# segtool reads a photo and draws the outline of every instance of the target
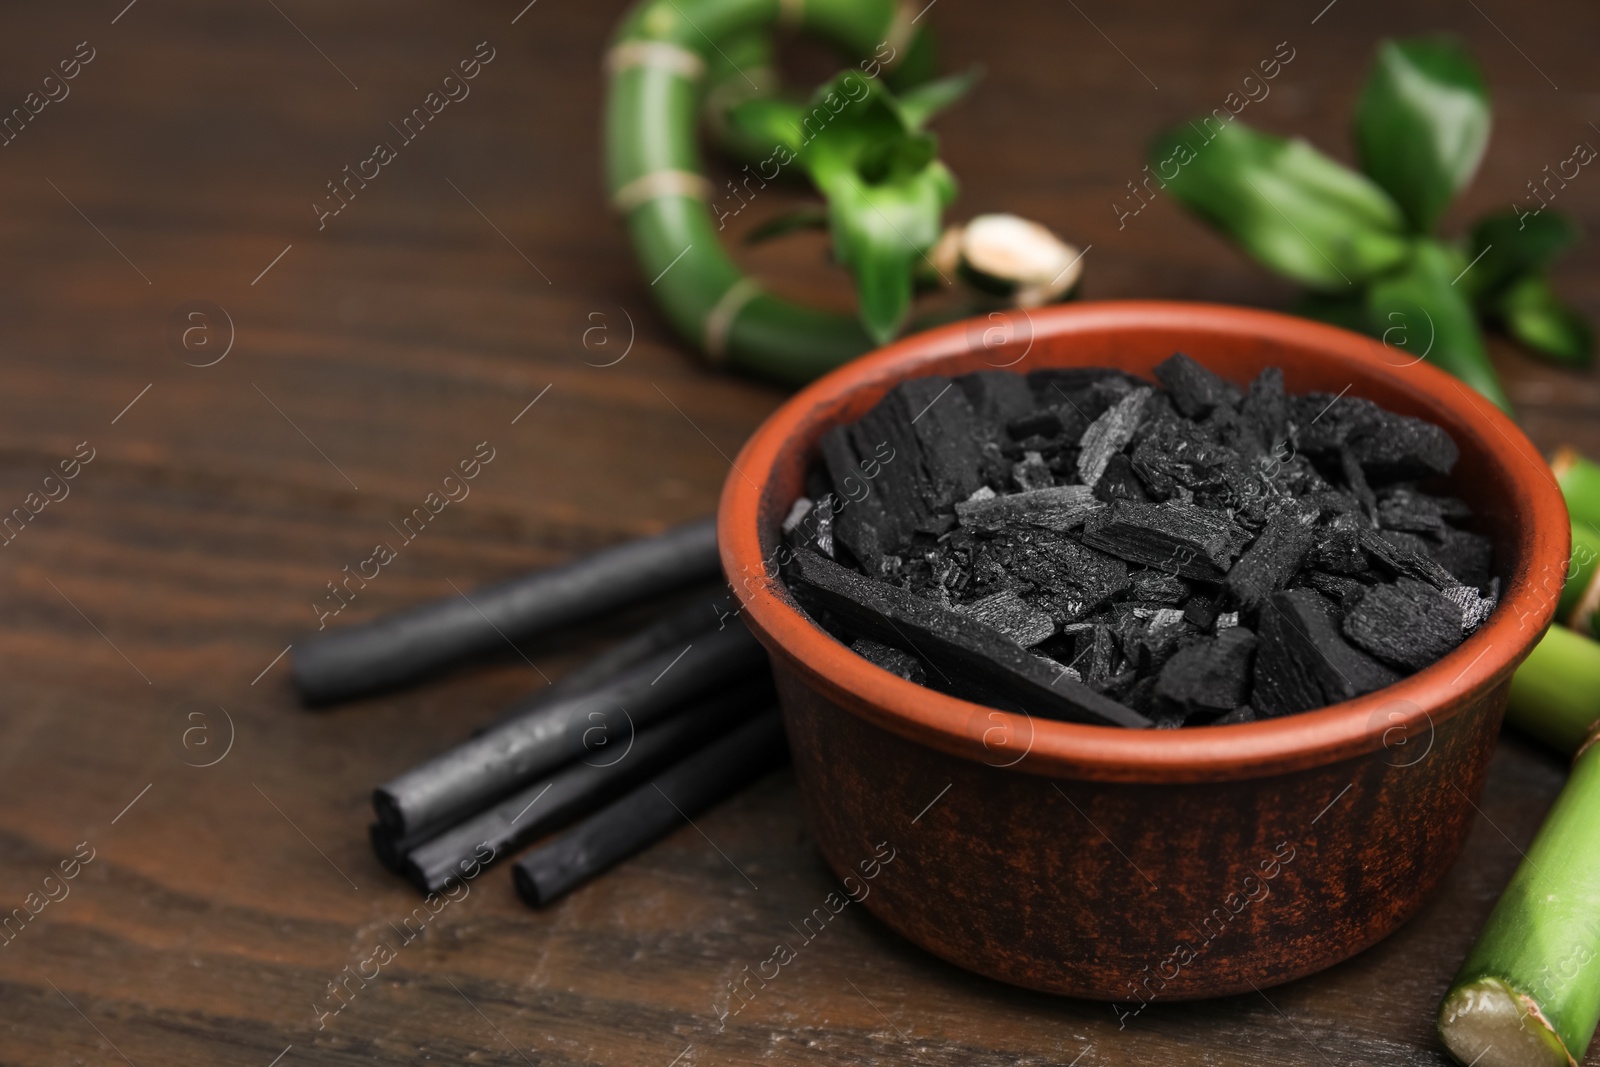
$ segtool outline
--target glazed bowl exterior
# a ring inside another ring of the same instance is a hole
[[[1159,302],[1115,302],[1002,313],[910,337],[835,371],[790,399],[746,443],[724,488],[718,519],[722,559],[748,625],[770,652],[807,821],[823,856],[870,912],[911,941],[960,967],[1027,988],[1116,1002],[1122,1014],[1151,1001],[1237,994],[1294,979],[1342,961],[1390,934],[1420,907],[1461,852],[1500,724],[1510,675],[1551,621],[1570,546],[1565,506],[1543,459],[1510,419],[1452,377],[1370,338],[1284,315],[1229,307]],[[1368,696],[1304,714],[1248,724],[1136,732],[1010,714],[922,688],[871,665],[812,623],[775,575],[784,553],[780,530],[827,428],[858,418],[896,382],[912,376],[1083,365],[1114,366],[1143,376],[1177,350],[1242,386],[1266,366],[1282,367],[1288,391],[1358,396],[1445,427],[1461,450],[1447,488],[1473,506],[1479,529],[1493,540],[1502,601],[1490,619],[1457,649],[1425,670]]]

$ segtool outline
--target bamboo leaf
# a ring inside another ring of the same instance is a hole
[[[798,105],[767,97],[756,97],[739,103],[728,111],[728,120],[735,133],[748,142],[786,148],[797,154],[802,148],[802,116],[805,110]]]
[[[1402,41],[1386,40],[1382,45],[1357,107],[1354,133],[1362,168],[1398,202],[1415,232],[1430,233],[1451,200],[1472,178],[1484,153],[1490,129],[1490,107],[1487,89],[1478,68],[1469,55],[1455,43],[1444,39],[1414,39]]]
[[[1594,362],[1594,338],[1592,328],[1584,318],[1560,300],[1544,276],[1528,275],[1508,286],[1495,303],[1494,312],[1511,336],[1524,345],[1560,364],[1575,367],[1587,367]]]
[[[899,95],[899,105],[901,113],[908,127],[913,130],[920,130],[938,113],[959,100],[968,93],[982,75],[981,68],[974,68],[968,72],[924,83]]]
[[[1525,213],[1520,216],[1514,212],[1492,215],[1479,220],[1472,230],[1470,254],[1474,260],[1473,266],[1463,281],[1477,298],[1497,297],[1506,286],[1525,276],[1544,272],[1561,253],[1578,241],[1581,232],[1567,216],[1546,209],[1537,214]]]
[[[1363,176],[1326,157],[1302,140],[1286,140],[1265,134],[1236,121],[1217,129],[1214,119],[1209,128],[1192,124],[1163,133],[1152,146],[1152,166],[1177,198],[1271,269],[1319,290],[1343,290],[1399,265],[1408,253],[1400,212],[1388,195]]]
[[[1466,262],[1459,253],[1432,240],[1420,240],[1403,266],[1372,283],[1367,296],[1368,316],[1386,346],[1393,352],[1390,363],[1401,366],[1424,358],[1452,374],[1508,412],[1511,407],[1485,349],[1474,311],[1463,292],[1452,284]]]

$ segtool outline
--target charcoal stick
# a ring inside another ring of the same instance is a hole
[[[584,755],[584,738],[597,728],[615,731],[625,722],[638,729],[666,716],[686,704],[769,668],[765,653],[741,622],[733,620],[723,629],[696,639],[684,649],[668,649],[622,672],[603,686],[547,704],[484,732],[375,789],[372,800],[379,819],[397,837],[443,828],[476,812],[532,780]]]
[[[678,829],[702,811],[746,785],[782,761],[786,748],[780,716],[774,709],[755,718],[727,736],[677,764],[519,861],[513,869],[513,883],[522,899],[532,907],[543,907]]]
[[[706,518],[648,538],[623,543],[563,565],[356,625],[342,628],[296,643],[291,678],[302,700],[309,705],[327,704],[399,686],[519,641],[608,614],[645,599],[711,579],[720,573],[713,518]]]
[[[775,697],[770,679],[757,677],[635,733],[626,732],[589,745],[585,757],[534,783],[415,848],[402,858],[401,871],[420,892],[441,891],[452,878],[459,880],[463,862],[491,862],[599,808],[645,778],[686,757],[773,704]]]

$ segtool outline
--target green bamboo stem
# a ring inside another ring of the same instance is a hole
[[[896,59],[927,48],[910,21],[915,12],[893,0],[645,0],[626,17],[612,44],[606,130],[607,178],[613,201],[625,215],[637,259],[654,296],[674,328],[717,363],[789,384],[803,383],[874,346],[854,316],[812,309],[766,292],[740,270],[723,247],[708,198],[717,195],[706,182],[694,131],[704,79],[719,42],[791,23],[861,58],[894,51]],[[793,164],[791,152],[768,154],[739,184],[752,195]]]
[[[1573,521],[1600,529],[1600,466],[1580,455],[1570,447],[1562,447],[1553,458],[1550,464],[1564,495]]]
[[[1600,644],[1560,626],[1551,627],[1511,678],[1505,721],[1531,734],[1560,752],[1573,753],[1600,717]]]
[[[1600,531],[1586,523],[1574,521],[1572,525],[1572,548],[1566,580],[1557,608],[1556,622],[1588,637],[1600,637]]]
[[[1600,803],[1600,744],[1591,743],[1577,756],[1569,779],[1456,978],[1439,1012],[1439,1034],[1459,1062],[1484,1067],[1578,1067],[1600,1020],[1600,833],[1595,832]],[[1589,702],[1594,703],[1600,670],[1589,675]],[[1526,663],[1517,676],[1529,673]]]

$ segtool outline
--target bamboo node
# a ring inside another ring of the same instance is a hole
[[[703,175],[690,171],[675,169],[663,169],[646,173],[626,183],[612,195],[612,203],[620,213],[626,214],[655,199],[670,196],[682,196],[704,201],[710,200],[711,185]]]
[[[664,41],[625,41],[614,46],[605,57],[605,69],[613,76],[631,68],[644,67],[669,72],[693,81],[699,80],[706,72],[705,62],[697,53],[680,45]]]
[[[708,359],[713,365],[723,363],[727,357],[726,346],[733,322],[745,305],[762,292],[759,284],[749,277],[743,277],[730,286],[706,315],[703,330],[703,345]]]

